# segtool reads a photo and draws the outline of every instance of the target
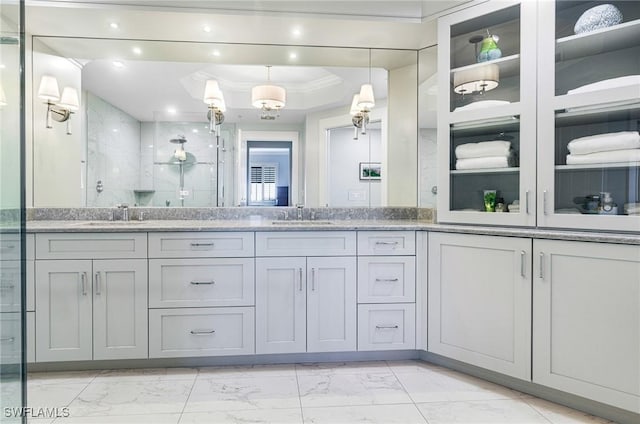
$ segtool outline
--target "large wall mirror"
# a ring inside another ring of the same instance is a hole
[[[203,43],[50,37],[34,37],[32,60],[32,182],[28,196],[35,207],[110,207],[120,203],[143,206],[198,207],[235,206],[281,206],[301,204],[318,207],[416,206],[418,202],[418,51],[402,50]],[[66,122],[59,122],[57,106],[51,106],[52,117],[47,118],[48,105],[40,92],[42,76],[55,76],[61,94],[66,86],[78,90],[79,106]],[[252,90],[261,85],[277,85],[286,91],[285,107],[269,110],[252,106]],[[224,98],[224,115],[211,123],[208,105],[203,100],[208,80],[215,80]],[[363,84],[372,84],[376,104],[360,122],[351,102]],[[368,120],[363,129],[353,124]]]

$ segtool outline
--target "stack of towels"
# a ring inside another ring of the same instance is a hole
[[[507,209],[508,207],[508,212],[515,213],[519,213],[520,211],[520,207],[519,200],[517,199],[510,204],[508,204]]]
[[[640,216],[640,203],[625,203],[624,206],[624,214],[628,215],[639,216]]]
[[[624,132],[607,133],[578,138],[573,140],[568,143],[568,149],[570,153],[566,156],[566,165],[595,164],[625,162],[633,162],[640,161],[640,135],[638,131],[622,131]]]
[[[511,166],[515,166],[515,157],[509,141],[497,140],[474,143],[469,143],[460,145],[455,148],[456,162],[456,170],[486,169],[491,168],[506,168]]]

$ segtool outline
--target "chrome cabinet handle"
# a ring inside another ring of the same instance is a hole
[[[215,333],[215,330],[192,330],[191,329],[190,334],[200,336],[207,335],[211,335]]]
[[[543,214],[546,215],[547,215],[547,190],[544,190],[543,193]]]
[[[302,275],[303,277],[303,272],[302,268],[299,268],[299,291],[303,291],[303,281]]]
[[[524,277],[525,277],[525,259],[526,253],[523,249],[520,254],[521,258],[521,276]]]
[[[400,280],[397,278],[376,278],[375,281],[378,282],[396,282]]]
[[[11,284],[2,284],[4,285],[0,285],[0,290],[13,290],[15,287],[15,285]]]
[[[396,241],[389,242],[387,241],[376,241],[375,245],[391,245],[395,246],[398,245],[398,242]]]
[[[0,342],[11,342],[15,341],[15,337],[6,337],[4,338],[0,338]]]
[[[544,278],[544,253],[542,252],[540,252],[539,257],[540,258],[539,265],[540,265],[539,270],[539,278],[543,280]]]
[[[315,291],[315,268],[312,268],[312,291]]]
[[[194,247],[213,247],[215,244],[213,242],[203,243],[193,243],[193,242],[189,244],[191,245],[189,246]]]
[[[17,247],[14,245],[7,245],[6,246],[2,246],[1,245],[0,250],[13,250]]]
[[[527,215],[531,214],[530,213],[529,208],[529,195],[530,191],[528,189],[525,193],[525,210]]]
[[[96,272],[95,275],[95,279],[96,295],[101,295],[101,274],[100,272]]]
[[[389,326],[381,325],[376,325],[375,329],[397,329],[400,327],[397,325],[387,325]]]
[[[81,283],[82,295],[85,296],[87,295],[86,286],[87,281],[88,277],[87,272],[83,272],[81,275]]]
[[[190,281],[190,284],[193,285],[211,285],[215,284],[215,281],[211,280],[212,281]]]

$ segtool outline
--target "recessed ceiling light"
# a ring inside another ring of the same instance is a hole
[[[297,53],[293,52],[292,51],[289,55],[289,58],[292,59],[292,60],[297,58]]]
[[[116,22],[112,22],[109,24],[110,28],[114,29],[118,29],[119,28],[119,24]]]
[[[208,33],[211,32],[211,27],[208,25],[204,25],[203,27],[203,31]]]
[[[113,132],[116,133],[119,131],[117,128],[112,129]]]
[[[209,148],[213,148],[214,147],[211,143],[209,146]]]
[[[213,56],[219,57],[221,54],[219,50],[214,50],[212,53]]]
[[[177,112],[176,108],[174,107],[168,107],[167,109],[167,113],[172,114],[170,115],[175,115]]]
[[[5,69],[6,67],[6,65],[4,64],[0,64],[0,69]]]
[[[298,27],[294,27],[291,32],[293,36],[298,37],[302,34],[302,30]]]
[[[199,130],[195,128],[193,129],[192,130],[193,133],[198,133],[199,131]]]
[[[117,60],[112,62],[113,66],[117,68],[123,68],[125,66],[123,62],[119,61],[118,62]]]
[[[153,148],[154,147],[152,143],[151,145],[148,145],[149,148]]]
[[[133,47],[132,50],[133,53],[137,55],[141,55],[142,53],[142,52],[141,48],[137,47]]]

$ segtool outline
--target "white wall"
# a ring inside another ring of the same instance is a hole
[[[27,166],[27,174],[33,173],[33,180],[27,186],[27,206],[44,207],[83,207],[82,164],[82,129],[84,118],[81,105],[80,111],[71,117],[72,135],[66,135],[66,123],[53,122],[53,128],[46,129],[46,105],[36,96],[42,75],[51,75],[57,77],[60,93],[65,86],[71,86],[81,93],[81,69],[75,64],[63,58],[38,42],[37,51],[33,51],[31,67],[31,78],[27,72],[27,80],[31,79],[31,95],[27,94],[26,102],[31,104],[31,113],[26,115],[26,123],[27,133],[26,142],[32,155],[32,167]]]
[[[370,206],[374,207],[381,206],[381,186],[385,176],[379,181],[373,181],[359,180],[359,163],[364,162],[381,162],[381,130],[368,130],[366,135],[360,134],[358,140],[353,139],[354,132],[353,128],[336,128],[329,131],[329,168],[328,172],[329,182],[329,207],[363,207]]]

